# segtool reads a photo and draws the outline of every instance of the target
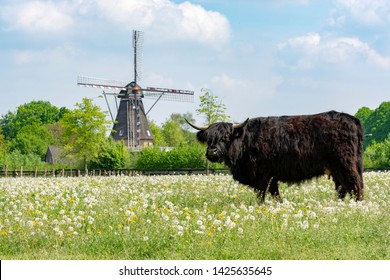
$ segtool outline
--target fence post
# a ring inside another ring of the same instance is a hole
[[[20,169],[20,177],[23,177],[23,166],[21,166]]]
[[[34,172],[34,177],[36,178],[37,177],[38,169],[36,165]]]
[[[5,177],[8,177],[8,165],[5,165]]]
[[[77,171],[77,177],[80,177],[81,175],[81,173],[79,169]]]

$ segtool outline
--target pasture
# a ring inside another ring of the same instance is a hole
[[[0,178],[0,259],[298,259],[390,259],[390,172],[370,172],[364,174],[365,184],[364,201],[358,203],[348,197],[345,201],[337,200],[333,182],[325,176],[302,184],[289,186],[281,184],[282,203],[272,200],[268,194],[264,205],[258,205],[252,190],[236,182],[229,175],[143,176],[92,177],[72,178]]]

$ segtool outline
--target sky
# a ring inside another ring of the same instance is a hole
[[[129,82],[133,80],[132,41],[132,29],[144,31],[141,87],[151,86],[193,90],[195,94],[194,103],[159,101],[147,117],[159,124],[166,121],[172,113],[193,113],[199,125],[205,120],[196,114],[202,89],[207,89],[220,98],[227,108],[227,113],[233,122],[241,122],[248,117],[309,114],[332,110],[355,114],[358,109],[364,106],[375,109],[384,101],[390,101],[390,0],[250,0],[244,1],[216,0],[51,0],[0,0],[0,71],[1,89],[0,115],[16,111],[18,106],[36,100],[48,101],[58,107],[72,108],[85,97],[90,98],[106,112],[108,109],[99,89],[77,87],[77,75],[83,75]],[[144,99],[146,110],[152,105],[152,101]],[[110,99],[111,109],[115,110],[114,99]]]

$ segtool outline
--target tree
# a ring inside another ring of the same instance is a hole
[[[364,124],[370,116],[372,113],[374,111],[367,107],[363,107],[359,109],[355,115],[355,117],[356,117]]]
[[[383,142],[377,143],[374,141],[371,145],[367,147],[364,153],[364,163],[366,168],[389,168],[390,166],[390,132],[388,136]]]
[[[129,165],[129,156],[130,154],[123,141],[117,142],[112,138],[110,137],[104,141],[100,148],[98,157],[90,162],[90,167],[98,169],[122,169]]]
[[[179,123],[175,122],[176,121],[169,120],[163,124],[162,131],[167,146],[172,147],[176,147],[186,142],[181,128],[180,127]]]
[[[384,141],[387,137],[390,132],[390,102],[383,102],[377,109],[369,111],[371,110],[366,107],[359,109],[355,116],[362,121],[365,133],[368,137],[365,138],[364,143],[364,147],[368,147],[370,145],[375,142],[379,143]]]
[[[44,126],[47,131],[48,131],[51,136],[52,140],[52,145],[63,146],[62,141],[64,130],[64,129],[61,123],[59,122],[54,123],[45,125]]]
[[[0,119],[0,127],[2,128],[5,138],[9,140],[15,138],[19,131],[24,127],[30,125],[37,124],[41,125],[54,123],[59,121],[68,109],[64,107],[58,108],[47,101],[32,101],[32,102],[24,104],[18,107],[16,112],[9,112]]]
[[[0,127],[0,161],[3,165],[5,163],[5,159],[7,155],[8,151],[8,144],[2,132],[2,130]]]
[[[178,123],[183,131],[189,130],[191,128],[186,121],[187,119],[190,123],[194,123],[195,121],[194,117],[193,117],[192,113],[188,112],[183,114],[176,113],[172,113],[170,116],[169,120],[173,121]]]
[[[183,114],[176,113],[172,113],[168,121],[172,121],[177,123],[179,126],[183,135],[185,144],[192,145],[196,143],[196,137],[195,139],[194,134],[191,130],[190,132],[191,127],[186,121],[186,120],[190,122],[190,123],[194,123],[195,121],[194,117],[193,117],[192,113],[188,112]]]
[[[49,145],[53,144],[53,139],[47,129],[43,126],[37,123],[32,123],[34,124],[27,125],[21,128],[14,139],[12,141],[11,150],[19,150],[23,154],[34,154],[38,156],[43,159]]]
[[[73,155],[77,158],[83,160],[85,169],[87,172],[87,162],[92,159],[96,158],[98,156],[99,148],[105,140],[106,131],[107,131],[109,123],[106,119],[105,113],[101,111],[100,107],[93,104],[91,99],[83,98],[82,103],[76,103],[76,109],[65,113],[61,121],[64,128],[63,137],[65,153]]]
[[[200,97],[200,103],[199,107],[196,111],[199,115],[203,115],[205,118],[205,125],[209,125],[216,122],[223,122],[228,121],[230,117],[226,114],[226,107],[218,97],[214,95],[213,94],[210,90],[202,88],[201,90],[204,94]]]
[[[166,144],[162,129],[156,124],[152,121],[148,123],[154,137],[153,142],[154,142],[154,146],[158,146],[156,147],[162,146],[160,147],[166,146]]]

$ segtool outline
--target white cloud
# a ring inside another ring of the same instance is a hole
[[[30,33],[64,32],[76,27],[76,21],[90,18],[92,22],[98,20],[105,19],[108,25],[115,23],[125,29],[132,29],[147,30],[161,38],[193,41],[217,47],[223,46],[230,39],[230,27],[228,19],[220,13],[206,9],[201,6],[187,2],[178,4],[170,0],[76,0],[46,1],[40,0],[30,1],[24,0],[15,2],[11,1],[0,10],[0,18],[6,22],[8,30],[17,30]]]
[[[367,25],[372,25],[385,24],[390,22],[390,1],[386,0],[335,0],[336,6],[337,7],[332,13],[331,24],[342,24],[348,19]]]
[[[47,64],[47,62],[56,63],[61,64],[66,62],[72,56],[73,56],[79,52],[73,45],[69,44],[65,44],[55,48],[42,50],[38,51],[27,50],[19,51],[14,51],[12,54],[12,58],[15,64],[20,65],[30,64],[34,63],[42,63]]]
[[[317,49],[320,43],[321,39],[320,35],[316,33],[310,33],[308,34],[303,36],[299,36],[294,38],[289,39],[285,42],[278,44],[278,50],[283,49],[287,47],[294,48],[303,48],[307,50],[309,52],[315,52]]]
[[[268,97],[274,95],[276,91],[276,88],[282,81],[280,77],[270,75],[268,78],[263,77],[259,79],[241,79],[232,77],[227,74],[223,73],[218,75],[213,76],[210,81],[210,87],[214,89],[216,94],[221,97],[226,98],[232,101],[233,106],[243,102],[241,100],[255,100],[257,96]],[[204,87],[208,88],[208,85]]]
[[[361,62],[381,68],[390,69],[390,57],[383,56],[373,49],[366,43],[357,38],[350,37],[330,38],[321,39],[323,38],[318,34],[309,33],[311,34],[290,39],[278,45],[279,53],[285,53],[287,57],[292,56],[296,56],[297,60],[293,65],[286,62],[283,64],[295,69],[310,69],[319,61],[331,63],[342,63],[344,62],[357,63]]]
[[[222,74],[211,77],[211,81],[212,83],[217,84],[223,87],[228,88],[240,88],[248,86],[248,81],[237,79],[231,77],[226,74]]]
[[[71,16],[68,3],[63,1],[58,2],[28,1],[30,2],[22,3],[18,2],[15,4],[11,4],[7,6],[3,7],[0,17],[5,21],[6,21],[10,30],[19,30],[32,33],[37,32],[54,32],[67,30],[73,24],[73,20]]]
[[[186,2],[178,4],[168,0],[146,0],[142,1],[134,0],[118,0],[114,1],[98,0],[97,5],[99,11],[107,20],[116,22],[143,30],[147,29],[153,32],[161,34],[167,38],[177,38],[209,44],[216,46],[221,46],[229,40],[230,34],[230,27],[227,18],[218,12],[205,10],[202,6]]]

